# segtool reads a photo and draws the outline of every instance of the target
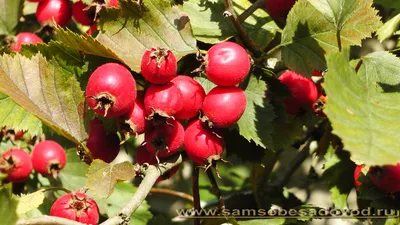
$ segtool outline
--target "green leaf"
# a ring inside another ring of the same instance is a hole
[[[13,185],[9,184],[0,188],[0,213],[1,223],[4,224],[16,224],[17,220],[18,220],[18,216],[16,212],[18,203],[18,200],[14,197],[12,195],[12,186]]]
[[[237,128],[240,134],[244,137],[249,141],[254,141],[258,145],[264,148],[271,148],[273,144],[271,135],[273,131],[273,127],[272,122],[275,117],[272,106],[267,102],[266,94],[267,88],[267,84],[262,80],[255,77],[257,76],[252,75],[249,80],[249,81],[245,90],[246,98],[246,107],[245,111],[240,119],[237,123]]]
[[[11,98],[4,94],[0,92],[0,127],[9,126],[16,130],[24,130],[33,136],[42,133],[42,124],[40,120],[35,116],[27,111],[23,108],[15,103]]]
[[[389,53],[385,52],[376,52],[365,56],[357,74],[349,63],[349,49],[342,53],[335,53],[327,57],[329,71],[325,78],[324,87],[329,99],[326,105],[326,113],[332,124],[333,132],[341,138],[344,144],[344,148],[350,152],[354,161],[358,164],[375,165],[396,164],[400,156],[399,148],[400,150],[400,128],[398,124],[400,121],[400,106],[394,103],[398,102],[400,98],[400,59]]]
[[[200,84],[203,88],[204,89],[206,94],[212,89],[217,86],[217,85],[212,82],[209,80],[204,76],[199,76],[201,77],[194,77],[194,81],[195,80],[200,83]]]
[[[197,40],[207,43],[214,44],[228,39],[237,34],[237,32],[231,21],[222,15],[225,10],[224,1],[220,0],[202,1],[190,0],[183,3],[182,10],[185,11],[190,16],[193,33]],[[261,9],[257,9],[254,13],[245,20],[242,24],[254,41],[262,48],[264,48],[271,42],[279,28],[267,13]],[[252,2],[245,0],[234,0],[233,3],[234,9],[237,15],[239,15],[246,9],[251,6]]]
[[[70,72],[64,69],[54,60],[47,61],[40,53],[29,59],[18,54],[13,57],[6,55],[0,56],[0,78],[2,82],[0,84],[0,91],[9,96],[14,101],[25,109],[33,114],[58,133],[64,136],[75,143],[80,143],[88,136],[84,128],[82,117],[84,106],[84,96],[74,75]]]
[[[17,214],[23,214],[28,212],[37,208],[42,204],[45,197],[44,192],[44,190],[40,190],[35,192],[34,192],[27,195],[22,195],[19,199],[19,201],[17,207]]]
[[[380,42],[381,40],[381,42],[390,37],[396,32],[400,24],[400,14],[399,14],[392,18],[388,21],[382,26],[377,30],[377,35]]]
[[[15,34],[16,32],[16,28],[18,24],[19,20],[22,15],[23,6],[24,2],[23,0],[0,0],[0,9],[2,9],[0,12],[0,35],[6,35]]]
[[[50,41],[49,43],[45,44],[26,45],[22,45],[22,54],[26,56],[31,57],[35,55],[39,52],[48,60],[54,59],[65,69],[70,71],[74,73],[78,73],[85,64],[83,58],[78,50],[66,47],[65,43],[54,41]]]
[[[82,188],[86,185],[87,179],[85,175],[88,170],[89,166],[86,163],[82,162],[76,152],[75,148],[71,149],[66,150],[67,157],[67,161],[65,166],[61,172],[58,176],[61,182],[63,187],[69,190],[74,191],[78,190]]]
[[[143,5],[139,7],[136,2],[130,1],[120,1],[120,9],[111,8],[101,13],[101,19],[99,27],[101,31],[97,39],[101,43],[106,47],[110,49],[126,64],[134,71],[139,72],[140,68],[141,59],[146,49],[154,47],[162,47],[170,49],[174,54],[178,60],[187,54],[191,54],[197,52],[196,42],[192,34],[189,17],[185,13],[181,12],[177,6],[172,6],[170,1],[164,0],[149,0],[143,2]]]
[[[117,55],[113,51],[106,47],[96,40],[89,36],[83,36],[76,33],[68,29],[64,29],[60,27],[57,27],[56,31],[60,42],[64,45],[76,50],[84,52],[84,53],[103,57],[112,59],[123,62],[123,63],[128,64],[124,60]]]
[[[98,196],[102,198],[108,198],[113,192],[115,184],[120,181],[126,181],[131,179],[135,177],[136,171],[135,167],[132,163],[127,161],[113,165],[111,165],[100,160],[94,160],[91,164],[88,171],[86,175],[88,178],[87,184],[87,188],[88,188],[92,191]]]
[[[282,49],[282,57],[284,62],[289,68],[298,72],[305,76],[311,77],[313,70],[324,71],[326,68],[325,54],[339,50],[339,42],[341,48],[354,45],[361,46],[361,40],[371,36],[371,33],[378,29],[381,24],[380,18],[377,15],[377,11],[371,7],[373,0],[299,0],[289,13],[287,20],[287,24],[283,30],[281,43]]]
[[[257,220],[253,220],[239,221],[238,225],[266,225],[264,224],[273,225],[281,225],[285,224],[285,220],[287,219],[255,219]]]
[[[137,189],[130,184],[126,183],[117,183],[115,186],[115,190],[109,198],[105,199],[108,205],[106,215],[110,217],[117,215],[120,210],[128,204],[132,197],[132,193],[134,193]],[[146,225],[148,221],[152,218],[152,214],[149,210],[150,207],[145,200],[138,209],[134,213],[131,218],[131,224],[140,225]]]
[[[385,7],[386,8],[400,9],[400,2],[397,0],[374,0],[374,3],[379,4]]]

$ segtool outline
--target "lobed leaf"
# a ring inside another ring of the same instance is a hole
[[[344,144],[344,148],[350,152],[354,161],[358,164],[377,165],[392,164],[396,164],[400,156],[399,150],[400,128],[398,124],[400,121],[399,115],[400,111],[400,105],[394,104],[400,100],[400,59],[389,53],[385,52],[376,52],[365,56],[359,69],[358,73],[349,65],[349,49],[344,52],[331,54],[327,58],[329,71],[325,79],[324,87],[329,99],[326,105],[326,114],[331,122],[333,128],[333,132],[341,138]]]
[[[258,145],[264,148],[271,148],[273,144],[271,135],[273,132],[273,127],[272,122],[275,117],[272,107],[267,100],[266,96],[267,88],[267,84],[263,80],[259,79],[254,75],[251,75],[245,90],[246,98],[246,107],[245,111],[240,119],[237,123],[237,128],[240,134],[244,137],[249,141],[254,141]]]
[[[183,3],[182,10],[190,15],[191,23],[193,29],[193,33],[197,40],[207,43],[215,44],[228,39],[237,34],[237,31],[230,20],[223,16],[225,9],[224,1],[220,0],[202,1],[190,0]],[[274,39],[276,32],[280,31],[280,29],[268,14],[263,9],[257,9],[254,13],[245,20],[242,25],[249,34],[252,39],[262,48],[265,48]],[[238,16],[246,9],[251,6],[251,2],[247,0],[234,0],[232,5]]]
[[[127,65],[136,72],[140,72],[140,65],[142,56],[146,49],[154,47],[162,47],[170,49],[174,54],[178,60],[187,54],[191,54],[197,52],[196,41],[193,37],[188,15],[180,11],[177,6],[172,6],[169,0],[152,0],[144,1],[140,7],[136,2],[130,1],[124,1],[120,0],[120,9],[111,8],[101,13],[100,29],[101,31],[97,39],[101,44],[112,51]]]
[[[113,192],[115,184],[120,181],[126,181],[131,179],[135,177],[136,171],[135,167],[131,163],[127,161],[113,165],[111,165],[100,160],[94,160],[91,164],[88,171],[86,175],[88,178],[87,184],[86,186],[98,196],[101,198],[108,198]]]
[[[47,61],[40,53],[30,59],[18,54],[13,57],[6,55],[0,56],[0,78],[2,82],[0,84],[0,91],[9,96],[18,104],[33,114],[58,133],[77,143],[84,140],[87,136],[82,121],[82,116],[80,113],[83,108],[84,96],[75,77],[69,72],[60,67],[58,63],[53,60]]]
[[[9,126],[16,130],[23,130],[33,136],[37,135],[42,133],[42,122],[35,116],[17,104],[8,96],[0,92],[0,127]]]
[[[16,211],[18,215],[19,214],[23,214],[35,209],[39,207],[43,202],[45,197],[44,192],[44,190],[38,190],[38,191],[31,193],[27,195],[23,195],[17,200],[19,200]]]
[[[311,77],[313,70],[322,71],[326,69],[326,63],[324,55],[341,49],[342,48],[354,45],[360,46],[362,40],[371,36],[372,32],[376,31],[381,25],[380,17],[377,15],[377,11],[372,6],[373,0],[299,0],[288,14],[287,23],[283,31],[281,43],[283,60],[290,69],[300,73],[305,76]]]

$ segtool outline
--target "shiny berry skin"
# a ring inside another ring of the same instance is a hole
[[[2,154],[1,164],[5,167],[0,172],[8,174],[7,179],[9,181],[13,183],[18,183],[26,181],[31,173],[33,168],[31,160],[31,156],[25,151],[21,149],[14,148],[6,151]]]
[[[182,93],[175,84],[171,83],[160,85],[151,84],[145,93],[144,99],[144,103],[146,114],[150,116],[157,114],[164,117],[169,117],[173,116],[182,109],[183,105],[182,97]]]
[[[53,175],[55,178],[58,174],[64,167],[66,163],[66,153],[63,147],[56,142],[50,140],[46,140],[37,144],[34,148],[31,155],[33,167],[35,171],[39,173],[44,176],[48,176]]]
[[[118,6],[119,0],[106,0],[106,3],[108,7],[114,7],[119,8],[119,4]]]
[[[147,151],[146,147],[142,145],[137,149],[136,156],[136,163],[140,164],[141,165],[147,163],[151,165],[157,165],[157,159],[154,153]],[[159,182],[168,179],[174,175],[179,169],[179,165],[172,168],[172,169],[160,176],[156,181],[157,182]],[[163,160],[161,159],[159,158],[159,160]]]
[[[177,68],[177,61],[173,53],[169,50],[162,48],[152,48],[147,50],[146,50],[142,58],[141,63],[141,72],[145,79],[150,82],[154,84],[163,84],[167,83],[172,80],[176,76]]]
[[[265,6],[267,10],[267,11],[272,18],[276,20],[276,19],[280,19],[285,18],[290,10],[293,6],[295,4],[296,0],[269,0],[265,2]]]
[[[179,121],[171,119],[168,119],[166,122],[158,124],[149,128],[145,133],[145,145],[148,151],[152,153],[156,154],[157,157],[167,157],[172,155],[176,153],[180,148],[183,145],[185,132],[183,127]]]
[[[72,15],[76,22],[80,23],[80,24],[88,26],[94,23],[95,11],[95,9],[94,8],[90,8],[87,10],[83,10],[85,9],[89,6],[81,1],[77,1],[79,2],[75,2],[72,6]]]
[[[205,92],[202,86],[195,80],[189,76],[179,75],[172,80],[171,83],[174,83],[178,88],[181,91],[182,95],[183,106],[181,110],[175,114],[175,118],[180,119],[188,119],[194,117],[198,114],[201,109],[205,96]]]
[[[290,114],[296,114],[302,109],[306,109],[304,110],[310,109],[318,97],[318,91],[316,86],[313,81],[294,72],[295,71],[286,70],[278,79],[284,84],[288,87],[292,94],[292,96],[283,100],[286,107],[286,111]]]
[[[20,52],[22,46],[20,45],[28,44],[32,44],[43,43],[43,41],[40,37],[33,33],[29,32],[22,32],[17,35],[16,36],[15,42],[10,45],[10,50],[16,52]]]
[[[120,143],[118,135],[115,133],[108,133],[102,123],[99,119],[96,118],[90,121],[89,137],[86,144],[93,158],[94,159],[98,159],[102,160],[107,163],[112,162],[117,156],[120,150]]]
[[[200,166],[205,166],[210,165],[213,161],[222,159],[220,158],[224,150],[224,143],[222,138],[213,130],[204,124],[198,119],[190,122],[186,128],[185,132],[184,143],[184,147],[187,154],[192,161],[196,164]]]
[[[368,176],[374,185],[386,192],[400,192],[400,163],[396,164],[398,165],[391,165],[380,167],[372,167],[369,169]]]
[[[73,192],[62,196],[55,201],[52,206],[50,210],[50,216],[54,216],[63,218],[79,222],[85,224],[97,225],[99,221],[100,215],[98,207],[96,202],[92,198],[88,197],[85,193],[77,192]]]
[[[361,182],[357,179],[360,177],[362,170],[365,166],[363,165],[357,165],[354,172],[354,183],[357,190],[361,184]]]
[[[322,73],[316,70],[314,70],[312,74],[313,77],[322,77],[323,76]]]
[[[206,58],[206,65],[205,72],[207,77],[214,83],[221,86],[234,86],[238,84],[246,78],[250,70],[251,64],[249,56],[244,48],[237,44],[233,42],[223,42],[213,46],[208,50]]]
[[[132,135],[136,135],[143,134],[145,130],[147,122],[145,118],[147,117],[145,110],[143,100],[139,98],[136,98],[134,105],[131,110],[131,111],[126,114],[122,115],[121,117],[117,118],[117,122],[118,130],[124,134],[129,136]]]
[[[246,108],[246,96],[243,90],[237,87],[229,87],[217,86],[210,91],[206,96],[203,103],[202,109],[204,114],[207,118],[209,122],[211,122],[213,126],[220,128],[228,127],[236,123],[240,118],[244,112]]]
[[[41,2],[40,2],[37,8],[36,13],[36,17],[39,23],[43,25],[43,24],[47,23],[52,24],[53,22],[53,18],[58,25],[62,27],[67,26],[70,21],[71,21],[72,13],[72,6],[70,1],[68,0],[45,0]]]
[[[120,116],[129,112],[134,104],[136,97],[136,82],[128,69],[121,65],[116,63],[106,63],[96,69],[90,76],[86,89],[86,100],[89,107],[98,115],[110,118],[114,118]]]

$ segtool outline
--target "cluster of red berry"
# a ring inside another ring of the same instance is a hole
[[[35,14],[38,22],[43,26],[52,26],[53,22],[62,27],[66,26],[71,22],[72,18],[78,23],[84,26],[90,26],[86,32],[89,36],[97,30],[96,20],[98,11],[103,7],[119,7],[118,4],[119,0],[94,0],[92,5],[88,5],[81,1],[78,1],[72,4],[69,0],[26,0],[29,1],[38,3]],[[37,35],[31,32],[22,32],[16,35],[10,46],[10,51],[21,52],[21,45],[26,44],[32,44],[43,43],[43,40]]]
[[[246,96],[243,90],[236,86],[246,78],[250,70],[250,59],[246,51],[238,44],[231,42],[225,42],[212,46],[207,53],[202,67],[207,77],[213,82],[218,85],[206,94],[202,86],[190,76],[177,75],[177,61],[174,55],[170,50],[162,48],[152,48],[145,51],[141,63],[141,72],[143,76],[149,83],[144,93],[136,91],[136,82],[129,70],[120,64],[114,63],[106,63],[97,68],[89,78],[86,90],[86,103],[97,115],[108,118],[116,118],[117,126],[120,132],[124,136],[122,143],[131,135],[144,134],[144,141],[137,151],[136,156],[136,163],[156,164],[161,160],[177,153],[183,145],[189,157],[197,164],[201,166],[209,165],[213,160],[218,160],[224,149],[223,140],[216,129],[228,127],[235,124],[243,114],[246,107]],[[100,159],[110,163],[117,155],[119,151],[119,141],[116,133],[107,133],[98,118],[91,121],[87,146],[92,155],[93,159]],[[180,121],[189,120],[186,130]],[[175,168],[166,177],[170,176],[179,169]]]
[[[37,173],[39,173],[44,176],[51,176],[56,177],[58,174],[64,167],[66,163],[66,154],[62,146],[55,142],[50,140],[46,140],[37,144],[34,148],[31,154],[24,150],[17,148],[13,148],[8,150],[3,153],[0,159],[0,172],[7,175],[6,179],[10,182],[17,183],[26,181],[31,173],[33,168]]]

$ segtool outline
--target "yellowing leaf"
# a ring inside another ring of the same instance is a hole
[[[44,190],[40,190],[35,192],[34,192],[27,195],[22,195],[19,199],[19,201],[17,207],[17,214],[23,214],[27,212],[37,208],[42,204],[45,197],[44,192]]]

